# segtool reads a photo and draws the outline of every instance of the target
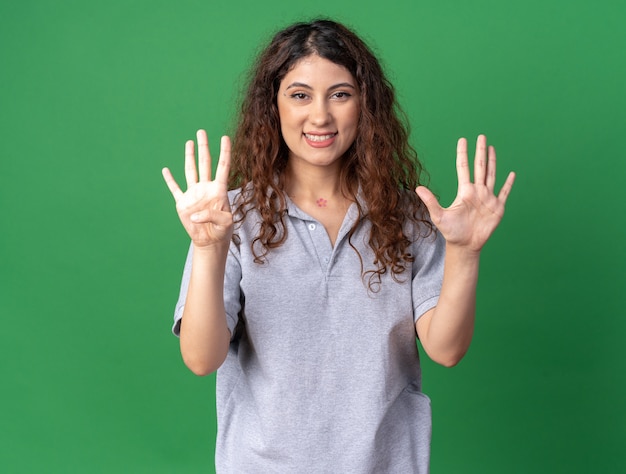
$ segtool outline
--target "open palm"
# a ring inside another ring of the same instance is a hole
[[[211,180],[211,160],[206,132],[200,129],[197,133],[198,149],[198,170],[196,171],[194,144],[192,140],[186,141],[185,152],[185,174],[187,185],[187,191],[183,192],[173,177],[168,167],[163,169],[163,177],[176,202],[176,207],[180,220],[196,247],[206,247],[219,243],[228,243],[232,235],[233,220],[227,193],[228,178],[230,167],[230,159],[231,145],[228,137],[222,137],[219,162],[214,180]]]
[[[504,214],[505,204],[514,182],[515,174],[511,171],[497,196],[494,191],[496,176],[496,156],[495,149],[491,146],[487,147],[487,140],[484,135],[480,135],[477,140],[476,151],[474,162],[474,182],[471,183],[467,150],[467,141],[463,138],[459,139],[457,146],[457,158],[456,162],[458,181],[457,197],[448,208],[442,208],[431,191],[421,185],[416,191],[428,209],[432,220],[449,244],[457,245],[471,251],[479,252],[492,234],[500,222]]]

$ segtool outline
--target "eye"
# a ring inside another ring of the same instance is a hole
[[[353,95],[349,93],[344,91],[336,91],[331,97],[335,99],[342,100],[348,99],[348,98],[352,96]]]
[[[308,98],[307,94],[306,94],[302,92],[297,92],[292,94],[291,93],[290,97],[297,100],[304,100]]]

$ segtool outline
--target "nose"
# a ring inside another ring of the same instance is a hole
[[[323,98],[319,98],[312,103],[309,115],[309,119],[312,125],[319,126],[324,125],[328,123],[332,120],[329,107],[327,101]]]

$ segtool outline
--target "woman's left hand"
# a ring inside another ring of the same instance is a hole
[[[496,176],[496,154],[494,146],[487,146],[487,138],[483,135],[478,135],[474,164],[474,182],[471,183],[467,150],[467,141],[463,138],[459,139],[457,146],[457,158],[456,162],[458,181],[457,197],[448,208],[442,208],[432,192],[422,185],[415,190],[428,209],[431,219],[445,238],[448,245],[461,247],[469,251],[479,253],[502,219],[507,198],[512,188],[515,178],[515,173],[510,172],[497,197],[494,191]]]

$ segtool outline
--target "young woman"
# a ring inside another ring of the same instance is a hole
[[[196,171],[194,141],[187,141],[185,153],[186,192],[182,191],[167,168],[162,174],[176,201],[177,212],[192,241],[173,324],[186,365],[199,376],[217,371],[218,427],[216,465],[218,472],[269,472],[286,473],[359,472],[419,473],[428,471],[431,424],[430,401],[422,392],[416,335],[432,360],[449,367],[458,363],[469,347],[474,325],[476,283],[481,249],[500,221],[515,175],[510,174],[498,195],[494,195],[496,154],[483,135],[478,137],[474,162],[474,182],[470,180],[466,140],[460,139],[457,146],[458,196],[446,210],[420,181],[422,168],[411,146],[390,85],[374,55],[355,34],[340,24],[326,20],[293,25],[278,33],[257,60],[243,105],[232,149],[229,137],[222,137],[215,179],[211,180],[211,160],[205,131],[198,131],[198,166]]]

